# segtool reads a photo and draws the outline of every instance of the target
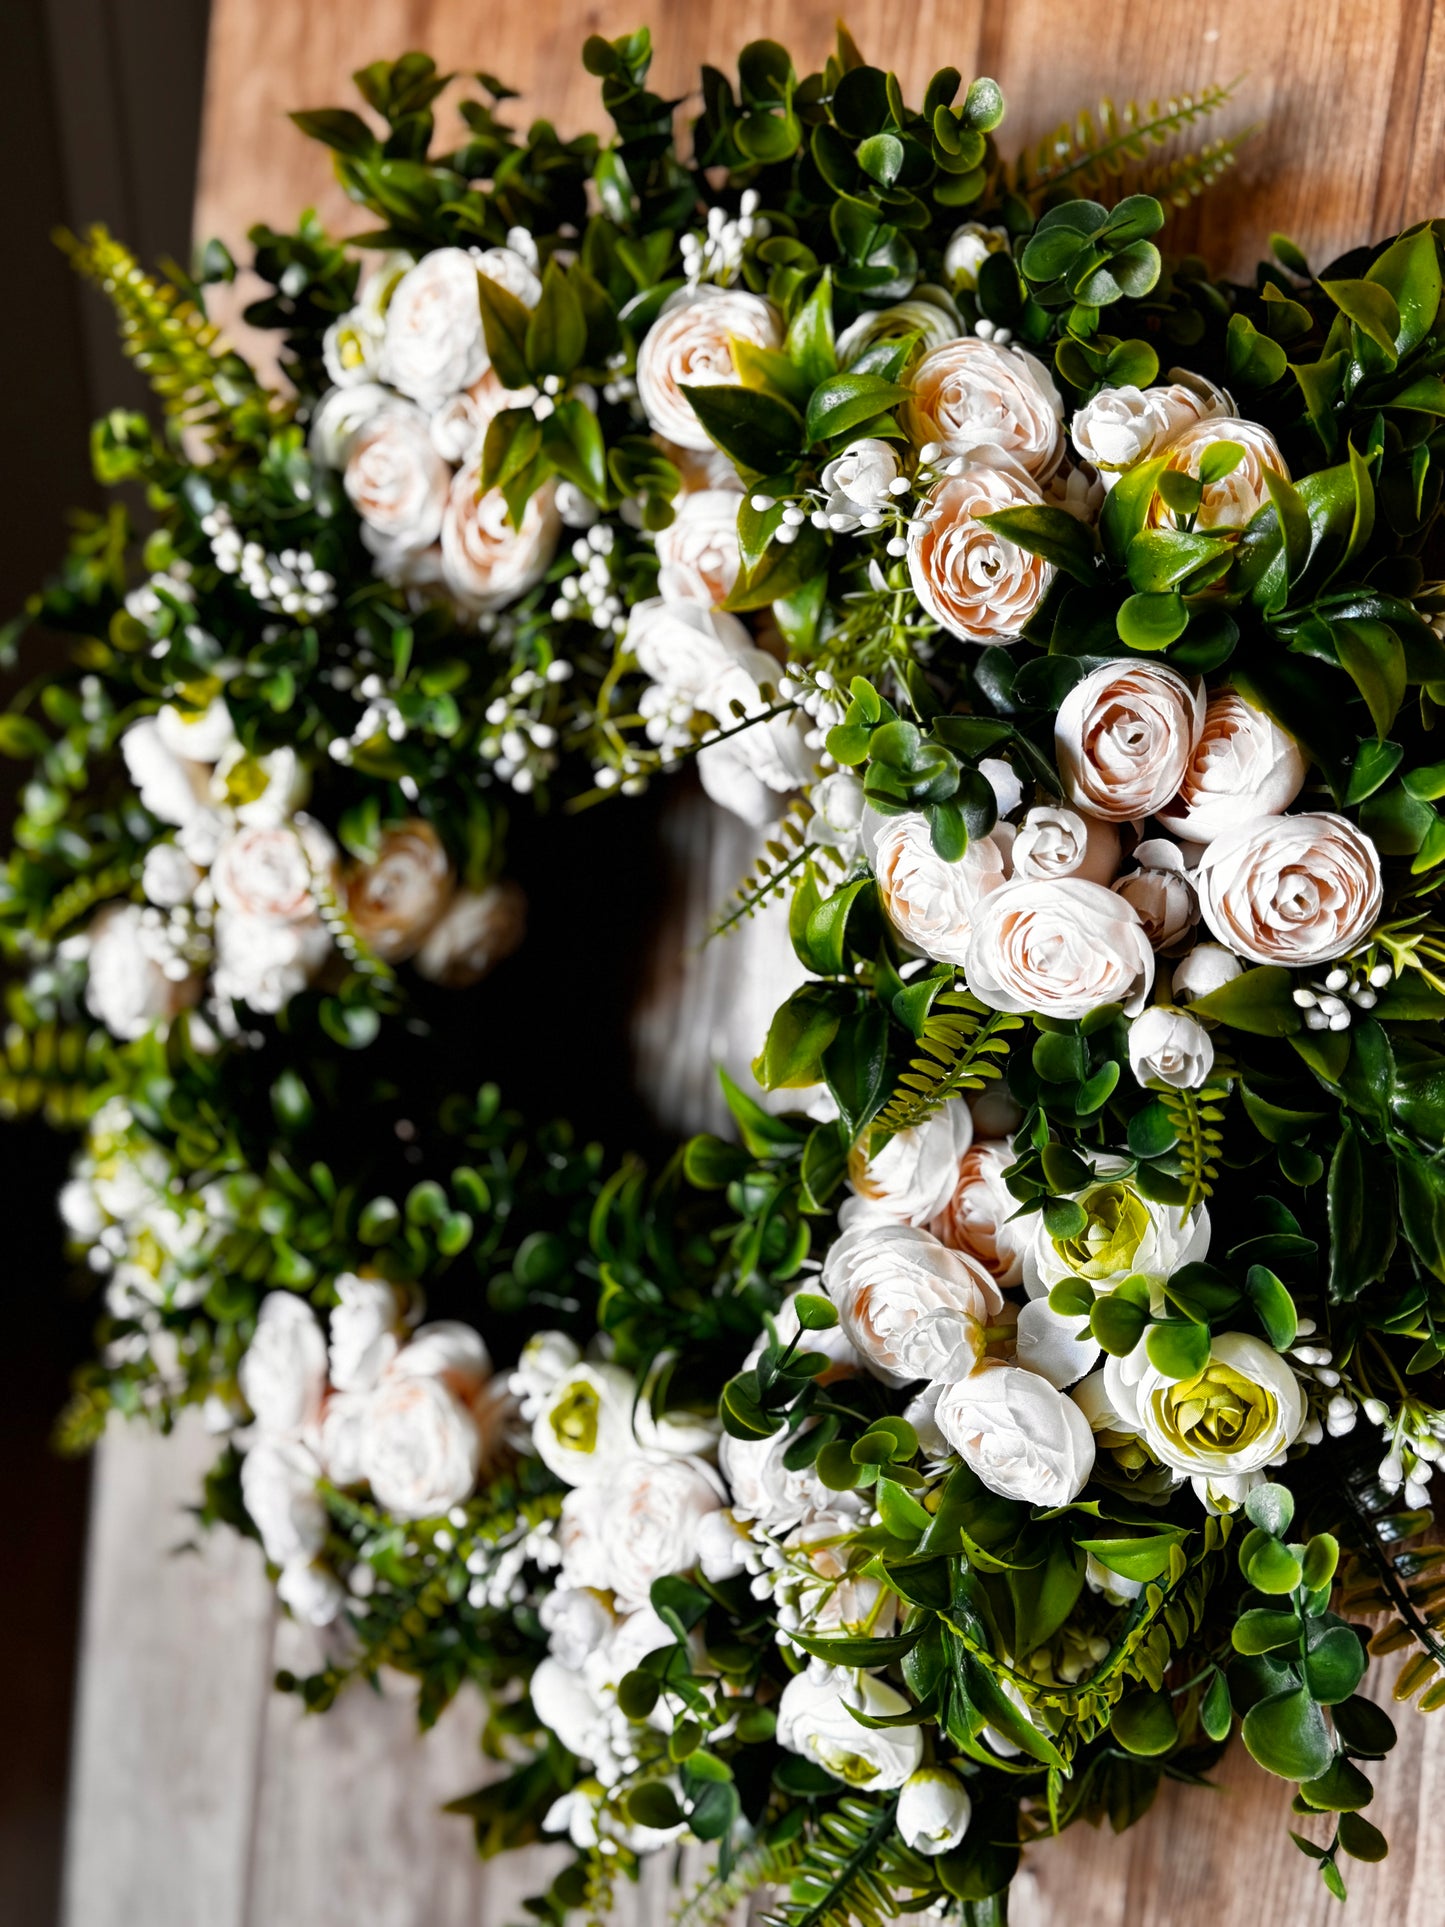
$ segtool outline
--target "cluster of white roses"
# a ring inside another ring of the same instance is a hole
[[[1372,842],[1345,817],[1331,812],[1283,813],[1303,788],[1307,764],[1298,746],[1273,720],[1229,687],[1208,694],[1166,665],[1123,658],[1088,671],[1072,688],[1057,712],[1054,746],[1067,805],[1025,809],[1017,786],[995,829],[952,863],[937,856],[922,816],[864,817],[864,839],[888,914],[904,941],[923,955],[961,968],[971,991],[995,1010],[1073,1020],[1114,1001],[1132,1018],[1129,1062],[1140,1084],[1195,1088],[1207,1081],[1215,1056],[1207,1028],[1180,1007],[1237,976],[1245,963],[1307,968],[1331,965],[1367,946],[1382,905],[1382,867]],[[1349,1004],[1330,993],[1300,992],[1311,1028],[1348,1026]],[[1214,941],[1196,941],[1201,921]]]
[[[328,1333],[304,1298],[276,1291],[263,1300],[254,1336],[240,1367],[240,1386],[252,1416],[241,1472],[243,1498],[270,1561],[280,1568],[279,1595],[298,1615],[319,1626],[332,1622],[344,1603],[345,1591],[325,1553],[330,1527],[320,1481],[369,1490],[376,1505],[402,1521],[429,1519],[459,1508],[508,1445],[515,1407],[504,1381],[493,1376],[485,1343],[474,1329],[460,1322],[440,1321],[409,1329],[405,1297],[386,1281],[349,1274],[337,1279]],[[364,1592],[370,1569],[362,1565],[353,1576],[353,1588]]]
[[[508,391],[491,365],[485,342],[477,278],[482,273],[531,309],[541,296],[535,243],[519,228],[502,248],[441,248],[415,262],[408,256],[387,257],[368,277],[358,304],[327,332],[326,368],[335,386],[318,402],[311,426],[311,450],[323,464],[341,471],[346,492],[361,518],[362,536],[384,578],[407,586],[441,586],[459,608],[477,617],[504,608],[541,581],[551,562],[564,520],[589,520],[580,492],[568,484],[545,483],[529,500],[519,527],[511,524],[501,491],[480,489],[480,462],[488,425],[505,408],[531,407],[540,419],[554,411],[554,397],[531,390]]]
[[[450,986],[474,983],[520,940],[523,906],[514,886],[502,884],[480,891],[458,889],[452,865],[433,827],[419,818],[386,828],[372,861],[344,870],[331,836],[302,809],[310,785],[305,767],[290,747],[255,758],[239,744],[223,697],[194,715],[170,705],[128,727],[120,742],[124,760],[145,809],[176,832],[146,853],[140,880],[145,901],[108,904],[85,933],[89,1007],[115,1036],[129,1040],[201,1002],[209,978],[208,1016],[222,1034],[236,1033],[235,1003],[262,1014],[276,1014],[300,991],[321,978],[335,956],[338,939],[353,936],[389,965],[409,958],[424,977]],[[192,1034],[203,1042],[208,1030],[199,1019]]]
[[[653,1416],[627,1371],[604,1359],[584,1358],[566,1334],[544,1330],[529,1341],[510,1380],[537,1455],[568,1487],[557,1526],[557,1578],[540,1606],[551,1649],[534,1673],[529,1691],[539,1719],[592,1769],[593,1778],[553,1807],[548,1829],[569,1831],[576,1845],[597,1845],[602,1793],[639,1764],[637,1728],[617,1706],[616,1686],[650,1651],[672,1643],[673,1635],[648,1603],[654,1580],[696,1568],[700,1532],[724,1500],[715,1464],[717,1422],[683,1415]],[[670,1832],[628,1827],[624,1844],[644,1853],[676,1836]],[[663,1734],[670,1729],[671,1715],[661,1701],[647,1723]]]
[[[1098,1157],[1091,1182],[1078,1195],[1086,1226],[1074,1236],[1054,1237],[1040,1213],[1022,1217],[1004,1179],[1014,1154],[1008,1136],[974,1142],[974,1120],[965,1103],[955,1099],[926,1124],[894,1135],[871,1161],[854,1160],[844,1232],[824,1263],[823,1278],[860,1365],[893,1387],[920,1387],[904,1411],[932,1455],[957,1454],[993,1492],[1028,1504],[1058,1505],[1078,1495],[1092,1471],[1097,1446],[1141,1445],[1175,1483],[1188,1478],[1209,1508],[1233,1508],[1297,1440],[1316,1441],[1324,1434],[1320,1416],[1340,1378],[1306,1320],[1288,1357],[1249,1334],[1220,1333],[1203,1370],[1182,1382],[1167,1378],[1150,1363],[1142,1343],[1128,1357],[1102,1357],[1086,1318],[1056,1313],[1047,1295],[1065,1279],[1082,1279],[1101,1297],[1131,1279],[1149,1282],[1154,1312],[1163,1311],[1163,1281],[1209,1252],[1210,1219],[1204,1204],[1187,1211],[1148,1200],[1127,1179],[1124,1159]],[[988,1129],[1003,1123],[1002,1100],[992,1096],[978,1105]],[[1023,1303],[1007,1302],[1003,1291],[1022,1285]]]
[[[737,521],[743,489],[732,463],[715,449],[683,392],[683,385],[735,385],[739,380],[730,343],[736,340],[777,352],[784,342],[781,318],[769,302],[745,291],[703,283],[674,294],[642,341],[637,360],[637,396],[649,425],[674,459],[683,478],[674,521],[656,536],[659,594],[631,610],[623,640],[650,683],[639,704],[649,740],[666,755],[691,746],[698,718],[729,734],[701,750],[698,769],[705,789],[719,804],[760,827],[778,816],[784,796],[807,781],[818,758],[822,734],[793,710],[739,730],[739,717],[766,714],[763,686],[775,688],[781,675],[777,661],[756,643],[743,621],[719,608],[734,588],[741,566]]]

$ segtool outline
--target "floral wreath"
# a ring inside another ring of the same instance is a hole
[[[102,480],[143,485],[153,525],[142,538],[120,510],[84,523],[30,617],[72,636],[72,669],[47,676],[0,721],[0,748],[31,763],[0,905],[12,975],[3,1103],[86,1128],[62,1214],[106,1293],[101,1339],[63,1428],[85,1444],[109,1413],[203,1407],[227,1439],[203,1511],[258,1537],[292,1611],[333,1631],[324,1668],[290,1685],[318,1710],[355,1674],[409,1670],[427,1724],[466,1679],[486,1688],[493,1779],[460,1802],[485,1853],[559,1835],[575,1856],[534,1909],[600,1918],[643,1855],[686,1833],[717,1852],[689,1923],[770,1886],[783,1927],[840,1927],[925,1908],[997,1924],[1022,1848],[1079,1819],[1137,1819],[1165,1776],[1201,1780],[1232,1736],[1297,1791],[1298,1843],[1334,1894],[1387,1844],[1363,1812],[1395,1726],[1361,1690],[1369,1653],[1409,1649],[1395,1697],[1445,1702],[1429,1483],[1445,1442],[1445,1113],[1442,768],[1431,741],[1445,693],[1445,603],[1436,577],[1445,359],[1439,222],[1312,269],[1283,237],[1247,286],[1159,252],[1164,214],[1224,173],[1237,143],[1197,133],[1222,91],[1127,118],[1119,137],[1000,158],[1000,89],[943,69],[916,110],[843,33],[821,74],[757,41],[732,80],[709,68],[684,154],[643,33],[586,46],[616,137],[513,136],[495,80],[462,104],[462,144],[436,153],[431,105],[450,79],[416,53],[356,76],[367,108],[297,115],[379,226],[355,241],[255,230],[253,323],[281,332],[284,395],[220,342],[203,291],[236,271],[213,245],[196,284],[153,279],[101,232],[72,249],[110,296],[169,420],[111,414],[93,441]],[[706,792],[768,836],[721,929],[785,920],[795,962],[746,1089],[724,1078],[738,1141],[697,1137],[651,1176],[556,1125],[528,1128],[496,1095],[497,1025],[467,1098],[452,1043],[515,1006],[520,886],[549,805],[568,823],[695,760]]]

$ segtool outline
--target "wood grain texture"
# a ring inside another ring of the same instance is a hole
[[[353,1696],[321,1720],[270,1694],[270,1675],[309,1637],[274,1618],[255,1546],[219,1538],[198,1557],[166,1562],[207,1457],[200,1434],[164,1442],[119,1432],[103,1446],[95,1498],[66,1918],[77,1927],[505,1927],[548,1863],[530,1855],[478,1868],[465,1825],[437,1814],[438,1804],[483,1776],[465,1704],[419,1745],[404,1692]],[[936,65],[995,74],[1009,95],[1008,145],[1040,138],[1077,107],[1244,77],[1226,125],[1261,127],[1230,182],[1176,222],[1172,244],[1200,247],[1218,267],[1245,273],[1276,227],[1292,235],[1316,261],[1445,206],[1445,0],[918,0],[857,0],[847,14],[860,45],[917,91]],[[521,111],[550,114],[568,129],[598,125],[594,87],[577,59],[587,32],[624,32],[650,16],[658,48],[656,84],[684,93],[704,58],[729,67],[743,41],[762,32],[788,41],[800,63],[819,61],[832,35],[833,0],[607,0],[479,7],[464,0],[216,0],[197,229],[240,246],[252,221],[286,222],[312,204],[346,232],[365,224],[339,195],[321,154],[284,120],[288,108],[347,102],[349,72],[366,60],[424,46],[447,66],[490,68],[525,90]],[[1393,1842],[1384,1866],[1354,1869],[1351,1908],[1342,1914],[1288,1838],[1288,1791],[1234,1751],[1213,1794],[1167,1787],[1148,1818],[1123,1839],[1081,1828],[1035,1851],[1015,1893],[1015,1927],[1208,1927],[1232,1919],[1273,1927],[1438,1927],[1445,1918],[1445,1847],[1436,1815],[1445,1796],[1445,1723],[1406,1710],[1371,1813]],[[750,854],[738,825],[681,801],[666,831],[678,883],[672,925],[634,1028],[638,1072],[663,1118],[680,1130],[718,1123],[711,1059],[747,1061],[779,954],[767,928],[703,949],[701,939]],[[624,1902],[625,1927],[661,1927],[670,1910],[666,1861]]]
[[[1247,272],[1275,228],[1291,234],[1318,261],[1445,205],[1445,0],[1126,0],[853,0],[846,17],[864,52],[895,69],[915,99],[931,70],[945,63],[998,78],[1010,103],[1004,138],[1010,151],[1106,96],[1121,103],[1240,79],[1238,94],[1218,131],[1259,128],[1228,183],[1178,219],[1173,235],[1228,271]],[[597,0],[589,6],[554,0],[482,9],[461,0],[352,0],[279,7],[256,0],[215,0],[197,231],[239,244],[254,220],[287,221],[308,203],[342,226],[360,226],[317,152],[284,118],[290,108],[351,102],[349,74],[366,60],[421,46],[458,71],[484,65],[524,91],[520,111],[547,113],[567,130],[600,126],[595,83],[580,67],[580,45],[589,32],[616,34],[650,18],[657,50],[653,79],[663,91],[687,94],[704,60],[732,69],[739,46],[758,33],[784,38],[800,64],[820,62],[830,43],[836,8],[829,0],[693,0]]]

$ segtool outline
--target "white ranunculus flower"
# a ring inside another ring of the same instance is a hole
[[[563,1666],[579,1672],[587,1659],[612,1636],[617,1626],[616,1616],[598,1592],[585,1588],[557,1588],[545,1591],[538,1608],[538,1617],[549,1635],[549,1651]]]
[[[1120,1003],[1130,1016],[1143,1008],[1154,980],[1155,960],[1141,921],[1131,905],[1102,886],[1072,877],[1057,881],[1017,880],[986,896],[975,919],[963,966],[969,990],[993,1010],[1074,1020],[1105,1003]]]
[[[1379,917],[1383,898],[1380,858],[1372,840],[1346,818],[1328,811],[1262,819],[1216,838],[1206,848],[1193,875],[1204,920],[1213,934],[1233,952],[1257,964],[1309,967],[1348,955],[1368,938]]]
[[[748,1559],[755,1550],[747,1526],[731,1509],[723,1508],[706,1516],[700,1523],[698,1531],[698,1566],[702,1576],[716,1584],[736,1576],[747,1569]]]
[[[1176,838],[1202,844],[1260,818],[1284,813],[1303,787],[1309,761],[1295,740],[1263,712],[1253,707],[1232,689],[1220,689],[1209,695],[1202,728],[1187,763],[1177,797],[1157,813],[1161,822]]]
[[[1085,1229],[1072,1237],[1054,1239],[1048,1232],[1041,1212],[1031,1219],[1032,1236],[1024,1257],[1024,1283],[1031,1297],[1045,1297],[1055,1285],[1070,1277],[1085,1278],[1102,1295],[1133,1274],[1161,1281],[1188,1264],[1203,1260],[1208,1252],[1211,1227],[1207,1208],[1201,1203],[1189,1211],[1145,1198],[1121,1173],[1128,1168],[1125,1160],[1102,1154],[1094,1159],[1096,1179],[1076,1195],[1087,1219]]]
[[[972,1142],[973,1122],[967,1104],[959,1100],[950,1102],[921,1125],[894,1133],[875,1154],[870,1155],[866,1140],[860,1140],[849,1158],[849,1182],[851,1190],[877,1205],[898,1222],[922,1227],[944,1209],[958,1182],[960,1162]]]
[[[842,1328],[870,1371],[890,1385],[904,1386],[918,1379],[951,1383],[973,1371],[984,1354],[984,1327],[1002,1308],[1002,1297],[992,1276],[970,1257],[947,1247],[926,1230],[896,1223],[868,1223],[845,1233],[831,1246],[823,1267],[823,1284],[838,1311]]]
[[[698,1459],[636,1453],[607,1467],[605,1482],[574,1489],[564,1502],[564,1516],[578,1533],[563,1535],[565,1573],[579,1543],[587,1548],[576,1583],[601,1584],[616,1595],[621,1610],[637,1610],[648,1603],[652,1583],[658,1578],[687,1571],[697,1564],[697,1534],[703,1518],[720,1508],[724,1497],[717,1477]]]
[[[529,309],[535,307],[541,296],[541,283],[537,273],[538,259],[535,243],[525,229],[513,228],[508,232],[508,244],[472,251],[471,259],[477,271],[502,287]]]
[[[1119,866],[1120,838],[1113,825],[1096,817],[1085,818],[1067,807],[1041,806],[1030,809],[1017,831],[1012,854],[1013,875],[1020,878],[1059,879],[1072,876],[1103,885],[1112,884]]]
[[[737,490],[711,489],[688,493],[679,499],[673,521],[655,537],[659,564],[659,591],[664,602],[683,602],[710,606],[722,603],[733,589],[741,567],[737,520],[743,497]]]
[[[916,446],[939,444],[948,456],[967,456],[990,450],[1018,464],[1038,485],[1050,480],[1065,454],[1062,399],[1046,366],[1025,349],[964,336],[928,353],[911,374],[912,397],[904,412],[904,422]]]
[[[1003,1289],[1017,1285],[1022,1279],[1023,1252],[1029,1236],[1025,1221],[1009,1222],[1020,1205],[1007,1188],[1003,1174],[1015,1161],[1011,1142],[974,1142],[960,1161],[952,1193],[927,1226],[948,1248],[962,1252],[984,1268]]]
[[[359,1468],[378,1505],[402,1518],[422,1518],[442,1513],[471,1495],[503,1414],[489,1382],[489,1361],[481,1337],[468,1326],[444,1321],[420,1328],[367,1397],[358,1444]]]
[[[258,1013],[275,1015],[314,981],[331,954],[331,938],[319,922],[284,923],[268,917],[224,910],[218,911],[215,922],[215,958],[212,987],[216,1002],[223,1007],[232,1000],[242,1002]]]
[[[544,1330],[533,1334],[524,1345],[510,1378],[510,1389],[519,1402],[522,1419],[530,1423],[535,1419],[543,1402],[567,1374],[579,1363],[581,1355],[576,1342],[564,1332]]]
[[[718,1466],[728,1489],[731,1510],[739,1519],[755,1521],[770,1532],[784,1532],[810,1513],[821,1510],[833,1503],[836,1496],[823,1485],[813,1466],[795,1472],[782,1465],[783,1455],[795,1441],[794,1433],[785,1429],[768,1438],[742,1441],[725,1432],[718,1445]]]
[[[528,1690],[537,1718],[545,1730],[556,1735],[561,1744],[580,1759],[591,1760],[609,1749],[609,1720],[579,1670],[569,1666],[556,1656],[542,1658],[533,1671]]]
[[[293,1437],[265,1435],[252,1444],[242,1460],[240,1472],[241,1493],[247,1512],[259,1532],[267,1559],[278,1566],[309,1560],[324,1548],[328,1530],[327,1510],[318,1490],[321,1469],[311,1450]]]
[[[366,381],[358,385],[334,388],[321,398],[312,415],[308,435],[308,445],[315,460],[323,467],[339,470],[345,469],[356,436],[381,411],[396,404],[394,391],[377,382]]]
[[[839,368],[847,370],[870,348],[880,343],[916,338],[909,358],[915,365],[919,357],[959,339],[964,325],[951,296],[942,286],[922,284],[907,298],[880,309],[868,310],[858,316],[837,338],[836,348]]]
[[[1181,431],[1207,419],[1234,415],[1235,410],[1228,395],[1203,379],[1174,370],[1169,384],[1142,389],[1132,385],[1103,389],[1074,415],[1070,432],[1079,455],[1098,469],[1110,487],[1120,472],[1159,453]]]
[[[964,1783],[957,1775],[943,1768],[921,1768],[911,1776],[902,1789],[896,1815],[898,1830],[907,1845],[917,1853],[934,1856],[952,1851],[966,1835],[972,1816],[972,1802]]]
[[[167,910],[191,902],[201,879],[201,871],[175,843],[157,843],[147,851],[142,868],[142,889],[149,902]]]
[[[335,1573],[321,1561],[296,1559],[283,1565],[277,1584],[277,1596],[298,1620],[318,1628],[331,1625],[339,1615],[346,1601],[346,1593]]]
[[[900,474],[897,456],[890,444],[874,438],[863,438],[824,466],[819,484],[825,496],[824,509],[834,533],[852,533],[861,526],[861,517],[884,510],[892,499],[891,486]]]
[[[1207,1080],[1214,1064],[1214,1044],[1202,1023],[1178,1010],[1155,1004],[1135,1018],[1129,1029],[1128,1048],[1130,1068],[1137,1082],[1145,1088],[1163,1086],[1175,1089],[1199,1089]]]
[[[809,840],[836,850],[843,863],[852,863],[861,846],[863,818],[866,800],[862,782],[851,770],[837,770],[813,784],[809,791],[809,800],[814,813],[808,824]]]
[[[211,699],[204,709],[183,708],[175,704],[165,704],[157,711],[155,719],[160,739],[173,754],[188,762],[215,764],[236,747],[237,740],[229,708],[224,698],[218,696]]]
[[[95,1243],[108,1223],[108,1215],[99,1202],[93,1182],[87,1176],[77,1175],[66,1181],[57,1195],[57,1208],[69,1241],[88,1246]]]
[[[631,608],[623,647],[635,656],[640,669],[651,680],[691,700],[695,706],[703,691],[734,663],[744,660],[754,647],[746,626],[736,617],[696,601],[667,601],[660,598],[640,601]]]
[[[533,1448],[555,1475],[571,1486],[598,1485],[612,1479],[618,1462],[636,1452],[632,1418],[636,1395],[633,1376],[619,1365],[581,1361],[567,1370],[541,1399],[533,1428]]]
[[[505,879],[480,891],[458,889],[412,959],[419,976],[449,988],[466,988],[478,982],[521,945],[526,925],[526,898],[519,886]]]
[[[1242,965],[1232,951],[1217,943],[1203,942],[1195,945],[1172,967],[1171,994],[1175,1003],[1182,1006],[1219,988],[1242,973]]]
[[[346,886],[347,913],[360,939],[388,963],[400,962],[416,953],[454,895],[454,875],[451,862],[433,826],[421,819],[412,819],[384,829],[374,857],[351,873]]]
[[[397,1288],[384,1280],[346,1272],[334,1281],[338,1300],[329,1317],[330,1382],[337,1391],[345,1393],[370,1391],[396,1358],[404,1342],[406,1304]]]
[[[778,1705],[777,1741],[784,1749],[809,1759],[855,1789],[882,1792],[901,1788],[922,1763],[923,1736],[918,1726],[867,1728],[852,1716],[850,1705],[875,1718],[907,1713],[910,1703],[894,1688],[870,1674],[811,1668],[788,1681]]]
[[[1013,766],[1004,759],[984,757],[978,761],[979,774],[984,777],[993,792],[997,814],[1000,819],[1008,818],[1021,806],[1023,797],[1023,783]]]
[[[440,534],[452,472],[433,447],[425,413],[408,403],[394,402],[369,417],[350,439],[344,473],[345,491],[361,518],[363,538],[379,560],[389,564],[393,559],[427,550]]]
[[[538,393],[530,386],[517,390],[508,390],[491,367],[467,389],[452,395],[430,414],[429,431],[433,445],[445,461],[454,466],[464,465],[481,455],[490,423],[506,409],[531,407]]]
[[[935,1422],[952,1447],[992,1492],[1032,1505],[1057,1506],[1076,1498],[1087,1482],[1094,1464],[1094,1442],[1089,1423],[1077,1405],[1046,1378],[1023,1367],[999,1364],[987,1367],[946,1389],[936,1406]]]
[[[1118,1419],[1141,1438],[1156,1458],[1180,1477],[1192,1478],[1201,1497],[1236,1502],[1267,1466],[1282,1458],[1305,1424],[1306,1400],[1290,1363],[1258,1337],[1232,1332],[1215,1336],[1205,1370],[1184,1381],[1169,1380],[1149,1361],[1143,1345],[1127,1358],[1109,1357],[1103,1370],[1105,1395]]]
[[[121,736],[120,747],[129,777],[139,793],[141,805],[162,823],[184,827],[206,812],[206,789],[209,772],[203,765],[183,758],[167,741],[159,717],[145,717],[130,725]]]
[[[241,827],[273,829],[287,825],[309,799],[311,771],[293,747],[286,746],[256,757],[235,743],[212,770],[208,793],[221,821],[229,814]]]
[[[379,368],[386,333],[384,318],[379,314],[359,305],[332,322],[323,335],[323,361],[328,376],[337,389],[352,388],[363,383],[374,382]]]
[[[992,253],[1009,251],[1009,236],[1004,228],[971,221],[956,228],[945,248],[943,262],[945,276],[953,290],[971,292],[977,287],[980,268]]]
[[[385,311],[385,336],[378,364],[379,378],[430,411],[450,396],[473,385],[488,367],[479,296],[477,258],[461,248],[441,248],[427,255],[398,280]]]
[[[1166,956],[1177,954],[1188,946],[1199,917],[1198,900],[1186,870],[1183,853],[1177,844],[1161,837],[1140,842],[1132,852],[1137,868],[1114,883],[1113,889],[1134,907],[1155,950]]]
[[[1243,529],[1258,510],[1270,501],[1264,472],[1271,470],[1287,481],[1290,473],[1271,431],[1254,422],[1231,417],[1212,416],[1184,426],[1161,449],[1170,470],[1197,478],[1204,454],[1222,442],[1233,443],[1243,449],[1243,457],[1231,474],[1204,486],[1201,504],[1192,519],[1192,527],[1200,532]],[[1149,510],[1152,526],[1170,528],[1179,526],[1180,518],[1156,493]]]
[[[1143,818],[1166,806],[1178,792],[1203,725],[1205,706],[1204,693],[1166,665],[1126,658],[1106,663],[1085,674],[1065,696],[1055,721],[1056,760],[1068,799],[1079,811],[1117,823]]]
[[[801,711],[791,710],[743,728],[732,706],[736,702],[747,716],[764,716],[772,705],[761,692],[765,684],[776,690],[780,666],[764,651],[750,647],[722,669],[697,697],[697,709],[713,718],[719,730],[732,732],[722,741],[705,745],[698,755],[699,776],[705,791],[716,802],[757,825],[768,823],[779,814],[779,798],[798,788],[813,774],[816,758],[806,741],[810,725]]]
[[[519,526],[512,525],[503,493],[499,488],[481,492],[479,458],[475,457],[452,478],[440,525],[442,578],[449,591],[468,610],[482,614],[514,602],[541,581],[551,563],[560,532],[554,484],[547,481],[528,498]]]
[[[238,830],[223,843],[212,866],[209,878],[219,909],[272,923],[299,924],[314,922],[317,912],[316,890],[329,882],[338,857],[333,842],[320,825],[309,819],[298,819],[295,823],[274,827],[247,827]]]
[[[1015,1364],[1046,1379],[1060,1391],[1074,1384],[1095,1366],[1102,1350],[1091,1334],[1089,1316],[1056,1313],[1046,1298],[1034,1298],[1019,1307],[1016,1327]]]
[[[327,1381],[327,1346],[321,1327],[308,1302],[289,1291],[272,1291],[262,1301],[253,1337],[238,1369],[239,1386],[263,1433],[298,1432],[318,1422]]]
[[[684,386],[739,385],[729,340],[736,338],[765,349],[781,349],[783,336],[779,315],[769,302],[745,291],[706,284],[672,295],[642,341],[638,354],[636,376],[639,401],[653,430],[683,448],[702,451],[713,446],[682,390]]]
[[[885,820],[873,841],[871,860],[887,916],[907,942],[935,961],[963,964],[975,920],[987,898],[1006,884],[1009,874],[1009,842],[996,833],[970,841],[962,857],[952,862],[935,852],[926,818],[912,812]]]
[[[87,963],[86,1006],[115,1037],[129,1042],[144,1036],[157,1023],[165,1022],[198,1002],[203,979],[181,963],[177,977],[158,958],[144,919],[148,913],[133,902],[106,905],[94,917],[87,933]]]
[[[930,489],[909,532],[907,559],[913,590],[925,613],[947,630],[967,641],[1005,646],[1016,640],[1053,580],[1053,565],[984,526],[977,518],[1015,508],[1040,506],[1044,498],[1028,473],[1005,460],[975,460],[960,474],[943,478]]]

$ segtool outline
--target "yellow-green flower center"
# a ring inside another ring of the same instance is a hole
[[[570,1385],[550,1413],[550,1424],[559,1443],[567,1450],[583,1454],[592,1454],[597,1444],[600,1401],[596,1388],[585,1381],[577,1381]]]
[[[813,1747],[819,1763],[829,1772],[850,1785],[862,1787],[871,1784],[877,1777],[879,1768],[875,1762],[839,1743],[826,1738],[818,1738]]]
[[[1252,1381],[1216,1358],[1195,1376],[1170,1386],[1160,1395],[1158,1410],[1163,1427],[1182,1447],[1194,1453],[1235,1454],[1250,1447],[1278,1423],[1277,1399],[1271,1390]]]
[[[1085,1228],[1075,1235],[1053,1240],[1058,1256],[1074,1275],[1096,1281],[1120,1276],[1136,1270],[1136,1256],[1151,1226],[1147,1204],[1132,1187],[1121,1183],[1102,1184],[1083,1194],[1079,1201],[1088,1219]]]

